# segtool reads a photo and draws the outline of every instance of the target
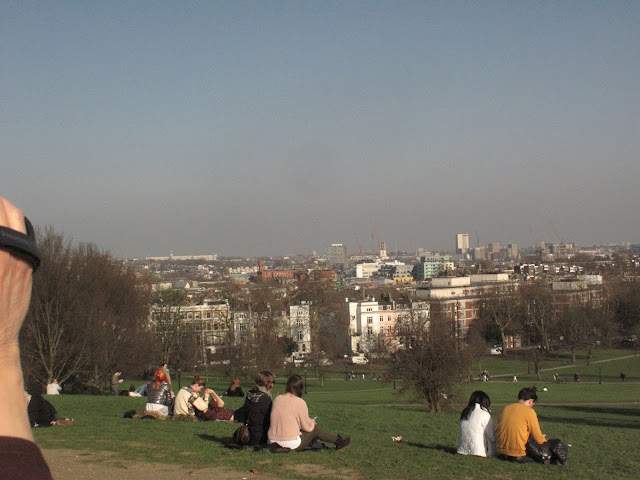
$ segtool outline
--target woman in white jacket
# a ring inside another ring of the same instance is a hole
[[[456,453],[467,455],[473,455],[485,457],[495,456],[495,431],[489,408],[491,402],[487,394],[482,391],[474,391],[471,395],[469,402],[461,414],[459,432],[459,445]]]

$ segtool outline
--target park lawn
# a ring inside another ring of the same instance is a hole
[[[640,463],[635,447],[640,440],[640,403],[640,383],[589,384],[583,383],[550,384],[547,392],[541,392],[537,409],[543,432],[550,438],[560,438],[570,445],[568,466],[516,465],[496,460],[456,455],[459,411],[473,389],[484,389],[493,400],[492,410],[495,420],[505,404],[515,401],[518,389],[526,385],[501,382],[460,384],[454,393],[452,411],[444,414],[432,414],[420,403],[410,403],[411,396],[399,396],[392,382],[354,381],[324,381],[324,389],[316,379],[309,379],[307,401],[311,416],[317,416],[320,424],[331,431],[351,436],[352,444],[344,450],[282,454],[272,454],[267,451],[231,450],[225,447],[238,424],[219,422],[186,422],[124,419],[122,414],[129,409],[143,410],[145,398],[74,396],[49,397],[60,413],[75,418],[74,426],[33,430],[37,441],[45,449],[65,449],[114,452],[122,461],[123,469],[129,461],[179,464],[188,467],[223,466],[243,473],[255,468],[266,475],[283,478],[414,479],[418,478],[467,479],[499,478],[518,479],[524,475],[545,479],[567,479],[636,478]],[[226,407],[237,408],[243,403],[243,398],[228,398]],[[403,435],[402,443],[393,442],[391,436]],[[281,393],[284,386],[276,385],[276,392]],[[218,392],[224,386],[212,385]]]

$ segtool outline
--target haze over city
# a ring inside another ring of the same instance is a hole
[[[368,250],[372,232],[392,250],[453,250],[455,232],[477,232],[481,243],[496,242],[530,245],[543,240],[589,244],[640,242],[638,179],[640,144],[640,3],[636,2],[287,2],[0,2],[1,77],[0,124],[0,194],[22,208],[36,226],[50,225],[76,241],[92,242],[118,256],[214,253],[224,256],[281,255],[322,251],[337,241],[356,251],[355,235]]]

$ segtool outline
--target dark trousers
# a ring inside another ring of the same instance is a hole
[[[329,443],[336,443],[338,436],[327,431],[318,425],[316,425],[313,430],[309,432],[302,432],[301,439],[301,444],[296,450],[300,451],[305,449],[315,440],[317,440]]]

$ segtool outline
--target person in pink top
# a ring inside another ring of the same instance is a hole
[[[293,450],[300,451],[321,448],[321,441],[335,444],[336,450],[346,447],[350,442],[350,437],[343,437],[331,433],[325,430],[309,417],[307,403],[301,398],[304,390],[304,380],[300,375],[294,374],[287,380],[286,393],[277,397],[273,402],[268,433],[268,443],[272,452],[277,453],[284,453]]]

